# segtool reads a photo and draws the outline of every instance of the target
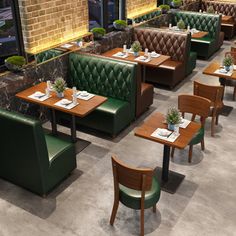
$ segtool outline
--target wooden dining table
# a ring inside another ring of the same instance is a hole
[[[75,107],[71,109],[67,109],[56,105],[54,104],[56,103],[62,99],[57,97],[55,92],[51,92],[51,97],[50,97],[44,101],[37,100],[29,97],[31,95],[35,93],[36,91],[44,93],[45,93],[46,86],[47,88],[46,82],[42,82],[38,84],[18,93],[15,96],[18,98],[28,102],[32,103],[51,109],[52,113],[51,121],[52,127],[52,132],[55,136],[57,133],[57,126],[55,110],[60,111],[68,114],[71,115],[71,139],[74,143],[75,142],[77,141],[76,134],[76,121],[75,119],[77,116],[82,118],[86,116],[107,100],[107,98],[102,96],[96,95],[90,99],[88,100],[77,99],[78,103]],[[64,98],[70,100],[72,100],[72,89],[68,88],[64,91]]]
[[[129,53],[127,57],[124,58],[115,56],[115,54],[120,53],[118,52],[123,52],[123,48],[114,48],[102,54],[102,56],[114,59],[122,60],[131,62],[135,62],[143,66],[143,73],[142,78],[143,76],[143,80],[145,83],[146,75],[146,67],[157,67],[159,66],[166,61],[170,59],[170,56],[164,55],[159,55],[161,56],[154,58],[153,56],[150,61],[146,62],[137,60],[136,61],[137,57],[135,57],[133,53]],[[145,53],[141,51],[140,53],[139,51],[139,56],[145,56]]]
[[[155,168],[155,174],[161,186],[162,190],[174,194],[185,177],[184,175],[173,171],[169,170],[170,148],[172,147],[180,149],[184,149],[188,145],[191,140],[201,127],[201,123],[192,122],[192,120],[186,128],[180,128],[179,131],[180,135],[174,142],[166,141],[166,140],[151,136],[154,131],[158,128],[167,128],[167,124],[165,122],[165,118],[164,114],[157,112],[152,115],[139,127],[135,131],[135,135],[139,137],[147,139],[164,145],[163,154],[163,161],[162,168],[158,167]]]
[[[236,80],[236,70],[233,70],[232,74],[220,73],[216,71],[224,67],[218,62],[212,62],[204,69],[202,73],[206,75],[214,76],[215,77],[222,78],[230,80]],[[228,116],[233,109],[233,107],[224,105],[221,111],[221,115]],[[222,99],[223,101],[223,96]],[[223,95],[224,97],[224,94]]]

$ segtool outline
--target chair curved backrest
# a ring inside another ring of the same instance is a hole
[[[211,102],[209,99],[194,95],[187,95],[183,94],[178,96],[178,107],[183,116],[184,116],[185,113],[189,113],[192,114],[192,119],[190,120],[194,121],[196,116],[200,116],[202,125],[204,128],[205,120],[209,115],[210,111]]]
[[[126,187],[136,190],[142,191],[147,191],[151,189],[152,183],[153,171],[152,169],[148,169],[132,168],[122,163],[114,156],[112,156],[112,163],[114,179],[114,186],[118,186],[118,184],[120,184]]]
[[[212,103],[212,105],[216,107],[216,106],[220,106],[222,104],[222,100],[224,92],[224,87],[222,86],[215,86],[203,84],[199,82],[195,81],[194,82],[194,95],[195,95],[209,99]]]

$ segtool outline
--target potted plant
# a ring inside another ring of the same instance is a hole
[[[92,32],[95,39],[99,39],[104,38],[102,37],[106,34],[106,30],[103,28],[94,28],[90,30],[92,31],[90,32]]]
[[[179,8],[182,4],[182,0],[174,0],[171,2],[171,6],[174,8]]]
[[[159,6],[162,12],[162,14],[166,14],[170,9],[170,6],[168,5],[163,4]]]
[[[115,20],[113,23],[114,28],[117,30],[124,30],[127,26],[127,22],[124,20]]]
[[[227,72],[230,71],[230,68],[233,64],[233,60],[232,56],[228,55],[224,58],[223,63],[224,68]]]
[[[26,63],[26,61],[24,57],[22,56],[12,56],[5,59],[5,65],[10,71],[17,72],[22,71],[23,67]]]
[[[176,125],[180,124],[181,120],[181,115],[178,109],[174,108],[170,108],[170,110],[169,108],[166,116],[166,120],[168,127],[168,129],[174,131],[176,126]]]
[[[178,29],[183,30],[185,29],[185,24],[183,20],[181,19],[177,24]]]
[[[131,48],[133,52],[135,57],[137,57],[139,55],[139,51],[143,50],[142,49],[141,45],[140,45],[139,41],[134,41],[132,45],[131,44]]]
[[[207,13],[212,14],[216,13],[215,12],[213,6],[209,6],[207,9]]]
[[[64,97],[64,91],[66,88],[66,84],[65,80],[61,77],[60,77],[56,79],[55,80],[53,84],[53,88],[55,92],[56,92],[58,97],[60,98]]]

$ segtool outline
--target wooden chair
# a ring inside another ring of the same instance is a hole
[[[211,107],[209,116],[213,117],[212,118],[211,125],[211,136],[214,137],[214,131],[215,125],[218,125],[218,120],[220,112],[223,107],[223,102],[222,102],[224,91],[224,87],[222,86],[213,86],[200,83],[196,81],[194,81],[194,92],[193,90],[194,95],[195,95],[209,99],[211,102]]]
[[[193,145],[200,143],[201,143],[201,147],[203,151],[205,149],[204,138],[204,131],[205,121],[209,114],[211,102],[209,99],[194,95],[179,95],[178,98],[178,108],[182,114],[183,118],[186,112],[192,114],[191,121],[195,120],[196,116],[199,116],[200,118],[201,123],[201,127],[198,132],[189,143],[189,155],[188,159],[189,163],[191,163],[192,157],[192,153]],[[174,155],[174,148],[172,148],[171,155],[172,159]]]
[[[156,212],[156,204],[159,200],[160,196],[160,187],[156,179],[153,174],[154,174],[152,169],[143,169],[131,168],[123,164],[114,156],[112,156],[112,163],[114,182],[114,202],[112,212],[110,219],[110,224],[113,225],[116,215],[119,204],[120,201],[126,206],[133,209],[141,209],[141,221],[140,219],[141,236],[145,235],[144,234],[144,209],[152,207],[154,212]]]
[[[234,80],[222,78],[219,79],[219,80],[221,84],[221,85],[226,86],[234,87],[233,95],[233,99],[235,102],[236,96],[236,81]],[[233,57],[234,63],[235,66],[236,64],[236,48],[232,47],[231,46],[231,50],[230,52],[226,52],[225,55],[225,56],[229,55]]]

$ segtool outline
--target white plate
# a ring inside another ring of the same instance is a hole
[[[90,94],[86,91],[81,91],[76,94],[82,97],[86,97]]]
[[[40,97],[45,95],[45,94],[39,91],[38,91],[34,93],[35,98],[36,97]]]
[[[226,70],[222,68],[223,69],[218,70],[222,73],[227,73],[227,71]]]
[[[67,105],[71,103],[71,101],[67,99],[62,99],[61,102],[62,105]]]
[[[121,52],[119,52],[115,55],[120,56],[124,56],[125,54]]]
[[[172,132],[168,130],[164,129],[159,129],[158,131],[158,135],[165,137],[168,137]]]

